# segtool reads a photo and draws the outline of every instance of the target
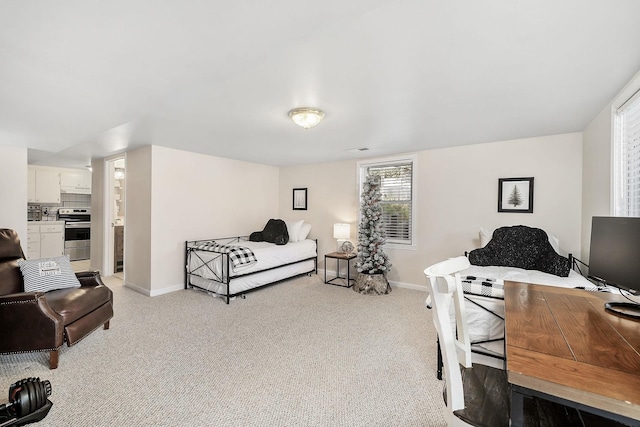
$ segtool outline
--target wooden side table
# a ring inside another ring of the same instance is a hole
[[[355,279],[350,278],[350,261],[358,256],[353,253],[347,253],[333,252],[325,255],[324,266],[324,282],[331,285],[349,288],[354,285]],[[336,260],[336,277],[331,279],[327,280],[327,260],[328,258]],[[347,273],[346,277],[340,276],[340,260],[347,260]],[[341,283],[333,283],[338,280]],[[344,284],[346,279],[346,285]]]

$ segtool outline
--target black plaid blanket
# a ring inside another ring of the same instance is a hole
[[[196,249],[205,251],[228,254],[234,268],[243,265],[251,264],[257,262],[257,259],[251,249],[242,246],[228,245],[221,245],[214,241],[207,241],[196,246]]]
[[[504,299],[504,285],[502,281],[498,281],[493,278],[481,278],[474,276],[462,276],[461,280],[464,293],[490,297]]]

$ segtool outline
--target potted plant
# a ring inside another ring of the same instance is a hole
[[[391,289],[386,276],[392,265],[383,249],[385,241],[385,232],[383,226],[380,186],[380,177],[376,175],[367,175],[364,183],[361,199],[361,218],[358,230],[358,253],[356,266],[359,273],[353,288],[357,292],[365,294],[373,294],[377,295],[390,293]]]

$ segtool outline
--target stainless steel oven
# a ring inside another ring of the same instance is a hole
[[[90,219],[91,215],[90,208],[60,208],[58,211],[58,220],[65,221],[65,254],[69,256],[72,261],[90,259]]]

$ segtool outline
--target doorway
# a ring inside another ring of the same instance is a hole
[[[125,218],[126,164],[125,156],[105,160],[105,167],[106,198],[104,214],[107,226],[105,230],[106,235],[104,257],[105,261],[104,265],[105,275],[115,275],[124,280],[125,268],[124,264]]]

